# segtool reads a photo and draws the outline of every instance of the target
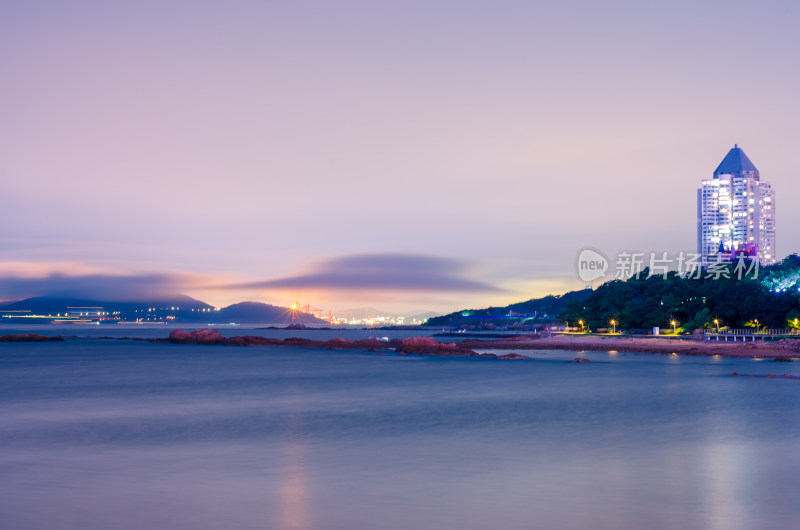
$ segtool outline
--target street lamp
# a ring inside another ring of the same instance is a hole
[[[610,322],[613,328],[612,334],[615,334],[615,331],[616,321],[612,319]]]
[[[673,321],[672,319],[671,324],[673,328],[673,334],[676,335],[676,327],[677,323],[674,319]]]
[[[757,332],[760,328],[759,322],[758,319],[755,319],[754,321],[755,323],[756,330]]]
[[[715,319],[714,322],[716,326],[716,330],[718,334],[719,332],[719,320],[717,319]]]
[[[585,331],[584,330],[584,322],[581,320],[579,320],[579,323],[581,327],[581,332]]]

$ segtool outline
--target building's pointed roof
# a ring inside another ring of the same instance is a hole
[[[750,176],[759,177],[758,170],[741,148],[736,145],[731,149],[714,172],[715,178],[722,174],[744,175],[746,172]]]

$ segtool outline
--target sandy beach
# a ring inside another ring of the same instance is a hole
[[[530,350],[534,349],[612,351],[638,352],[658,354],[701,355],[708,356],[716,355],[737,357],[795,358],[800,359],[800,340],[787,339],[771,342],[760,341],[743,343],[705,341],[701,339],[682,339],[662,337],[638,337],[587,335],[556,335],[548,337],[533,338],[529,337],[515,337],[507,339],[487,340],[474,339],[461,341],[461,346],[475,350],[500,349],[509,349]]]

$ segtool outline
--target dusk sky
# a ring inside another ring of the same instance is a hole
[[[582,287],[573,267],[579,249],[661,251],[696,250],[696,189],[737,142],[776,191],[778,258],[800,250],[800,210],[794,207],[800,188],[800,128],[800,9],[797,2],[568,2],[196,2],[6,2],[0,5],[0,256],[0,299],[66,292],[73,288],[150,291],[178,290],[220,306],[245,299],[287,305],[295,301],[342,309],[371,305],[388,311],[448,310],[508,303]]]

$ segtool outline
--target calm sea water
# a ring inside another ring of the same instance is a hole
[[[732,377],[727,374],[800,373],[800,363],[606,353],[532,352],[532,361],[405,357],[372,353],[279,348],[249,348],[173,345],[84,338],[61,343],[0,344],[0,526],[5,529],[222,529],[535,529],[783,529],[800,527],[800,425],[797,420],[800,380]],[[342,332],[307,332],[324,339]],[[578,355],[592,359],[592,363],[570,363]],[[253,332],[226,329],[227,336]]]

